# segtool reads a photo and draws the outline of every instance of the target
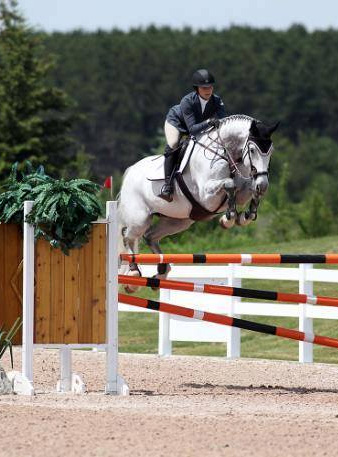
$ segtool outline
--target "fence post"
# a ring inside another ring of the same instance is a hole
[[[313,282],[306,279],[307,271],[313,268],[313,264],[299,264],[299,293],[308,295],[313,296]],[[313,306],[310,304],[299,304],[299,330],[305,332],[313,333],[313,319],[306,317],[306,312],[309,306]],[[299,345],[299,362],[304,363],[313,363],[313,343],[301,342],[300,340]]]
[[[159,316],[159,326],[158,349],[158,354],[161,356],[168,356],[172,355],[172,343],[170,339],[170,314],[166,313],[161,313],[160,311]],[[163,302],[170,303],[170,289],[160,289],[160,301]]]
[[[71,350],[68,346],[64,346],[60,348],[60,379],[57,386],[57,391],[62,392],[66,392],[71,391],[72,385],[72,357]]]
[[[117,201],[108,201],[106,204],[107,230],[106,253],[106,361],[107,367],[106,369],[107,379],[105,391],[108,394],[115,394],[128,395],[129,391],[128,385],[125,382],[118,374],[118,236]]]
[[[23,318],[22,341],[22,375],[33,385],[33,358],[34,328],[34,227],[26,222],[26,218],[32,209],[34,201],[26,201],[24,204],[24,224],[23,257]]]
[[[227,358],[239,358],[241,349],[241,337],[240,328],[228,327]],[[236,264],[228,264],[229,271],[228,282],[228,286],[237,287],[241,287],[241,283],[242,283],[240,278],[236,278],[235,273]],[[241,297],[235,297],[231,296],[229,299],[229,305],[227,314],[231,317],[238,317],[234,313],[235,304],[241,301]]]

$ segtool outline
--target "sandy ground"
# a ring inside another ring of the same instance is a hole
[[[248,360],[244,359],[231,361],[219,358],[181,357],[160,358],[156,356],[120,354],[120,373],[128,381],[132,395],[128,397],[104,396],[105,353],[73,351],[73,370],[82,374],[88,388],[87,395],[53,394],[59,371],[58,352],[54,350],[35,350],[35,386],[38,393],[32,398],[13,395],[0,396],[0,456],[12,457],[73,456],[181,456],[244,456],[317,456],[334,456],[338,454],[338,366],[319,364],[301,365],[297,363]],[[20,367],[20,349],[15,349],[15,369]],[[1,364],[9,371],[9,360],[7,356]]]

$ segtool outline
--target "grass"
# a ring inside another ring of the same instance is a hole
[[[233,245],[221,248],[224,231],[220,233],[219,237],[213,236],[201,237],[193,236],[186,242],[176,243],[174,238],[162,244],[164,252],[182,253],[187,252],[211,252],[272,253],[313,253],[338,252],[338,236],[329,236],[321,238],[278,243],[262,243],[253,245],[248,242],[242,243],[241,247],[235,250]],[[119,347],[121,352],[157,353],[158,337],[158,314],[140,313],[120,313],[119,320]],[[287,360],[298,360],[298,342],[268,335],[242,330],[241,335],[241,357]],[[226,345],[221,343],[207,343],[173,342],[173,354],[211,356],[224,356],[226,352]],[[290,281],[244,280],[242,286],[258,289],[273,290],[298,293],[298,283]],[[268,324],[298,329],[298,319],[285,317],[281,318],[271,317],[242,316],[242,318]],[[318,334],[338,338],[338,326],[334,320],[316,319],[314,323],[314,332]],[[338,363],[338,350],[315,345],[314,350],[314,358],[315,362]],[[314,295],[338,296],[337,284],[315,284]],[[153,299],[158,299],[158,293],[150,290],[142,289],[136,295]],[[334,266],[320,265],[319,268],[338,268]]]

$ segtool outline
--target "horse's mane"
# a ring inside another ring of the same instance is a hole
[[[221,119],[221,125],[225,127],[227,131],[225,146],[233,155],[234,157],[239,154],[243,147],[243,144],[245,140],[245,135],[248,135],[251,124],[254,118],[243,114],[235,114]]]
[[[235,121],[248,121],[252,122],[255,119],[247,115],[241,114],[234,114],[236,115],[231,115],[226,117],[221,120],[223,124],[224,123],[227,123]]]

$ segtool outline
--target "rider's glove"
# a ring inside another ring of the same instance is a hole
[[[220,124],[220,122],[218,118],[210,118],[208,121],[209,128],[210,127],[218,128]]]

